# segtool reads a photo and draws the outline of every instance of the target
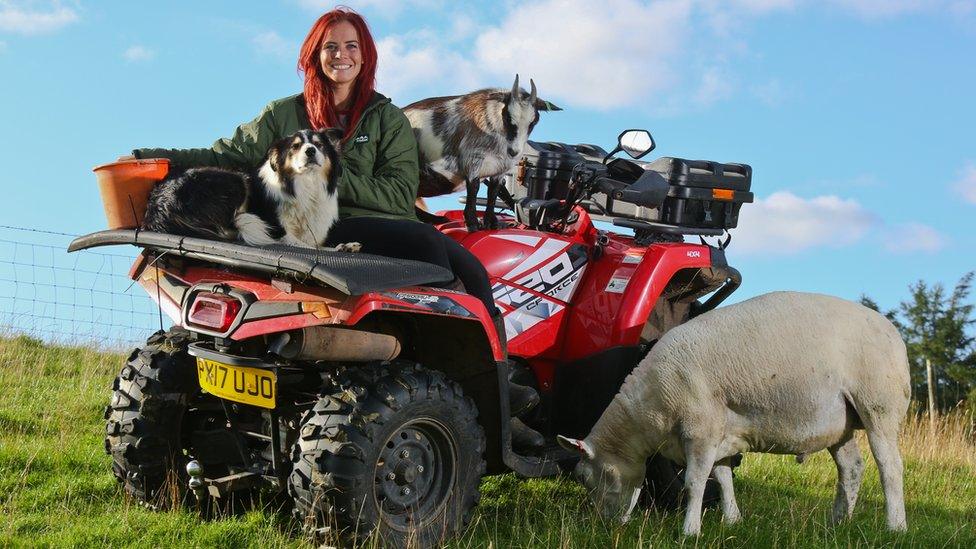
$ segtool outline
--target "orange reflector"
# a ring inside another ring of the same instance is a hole
[[[712,193],[715,200],[722,200],[729,201],[733,200],[734,196],[734,191],[726,189],[713,189]]]
[[[320,302],[302,302],[301,304],[303,312],[312,313],[316,318],[323,319],[332,317],[327,304]]]

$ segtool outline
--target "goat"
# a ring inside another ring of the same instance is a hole
[[[864,468],[854,431],[864,428],[879,471],[885,498],[888,529],[906,530],[903,490],[903,468],[898,446],[898,434],[909,405],[910,391],[906,346],[896,328],[883,315],[860,305],[829,296],[792,292],[775,292],[709,312],[667,332],[625,381],[621,389],[584,441],[557,437],[561,445],[582,455],[575,471],[605,515],[627,519],[639,495],[647,457],[654,452],[685,466],[685,486],[689,492],[683,533],[694,536],[700,532],[703,491],[711,471],[720,485],[723,515],[727,522],[736,522],[740,517],[733,493],[730,457],[740,452],[755,451],[803,456],[827,448],[834,459],[839,475],[832,516],[835,523],[852,516]]]
[[[484,89],[458,96],[428,98],[411,104],[402,109],[411,124],[418,142],[420,154],[420,183],[418,194],[419,198],[443,195],[466,188],[465,223],[469,231],[473,232],[479,229],[476,208],[476,195],[482,179],[488,179],[488,204],[484,217],[484,228],[498,228],[493,206],[502,187],[500,177],[514,167],[532,130],[538,121],[540,111],[557,111],[562,109],[538,97],[535,83],[530,78],[531,92],[527,94],[519,85],[519,78],[517,74],[511,92],[500,89]]]

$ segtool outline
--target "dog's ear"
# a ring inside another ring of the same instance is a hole
[[[564,110],[554,104],[541,98],[537,98],[534,103],[535,110],[542,112],[543,111],[547,112],[552,111],[559,111]]]
[[[268,151],[267,161],[273,171],[278,172],[279,170],[280,157],[279,144],[281,143],[275,143]]]
[[[339,128],[327,128],[320,131],[320,134],[324,140],[331,144],[338,154],[342,152],[342,142],[345,131]]]

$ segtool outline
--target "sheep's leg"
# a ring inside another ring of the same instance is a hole
[[[877,465],[885,497],[887,524],[889,530],[902,531],[907,529],[904,505],[903,482],[903,466],[897,443],[897,429],[881,430],[876,427],[866,426],[869,444]]]
[[[730,458],[726,458],[717,463],[712,470],[713,474],[720,486],[721,496],[721,503],[724,521],[731,524],[740,521],[741,517],[734,494],[733,485],[733,477]]]
[[[838,479],[835,498],[832,513],[832,523],[837,524],[850,517],[853,512],[862,480],[864,465],[856,439],[851,432],[846,439],[829,448],[836,465],[838,473]]]
[[[469,232],[475,232],[479,230],[479,225],[476,207],[477,207],[477,192],[480,185],[480,181],[476,179],[465,179],[466,189],[466,201],[463,215],[465,220],[465,224]]]
[[[495,207],[497,202],[500,186],[501,188],[500,178],[494,177],[487,179],[487,203],[483,219],[483,227],[486,229],[498,229],[498,222],[495,211]]]
[[[684,528],[684,535],[699,535],[701,527],[701,516],[704,493],[709,474],[713,468],[717,450],[717,445],[699,440],[688,440],[685,444],[684,452],[686,458],[685,481],[685,488],[687,492],[687,504]]]

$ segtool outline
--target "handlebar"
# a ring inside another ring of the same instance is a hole
[[[599,176],[594,179],[593,185],[594,189],[607,195],[615,199],[620,199],[626,191],[625,187],[629,184],[606,176]]]

